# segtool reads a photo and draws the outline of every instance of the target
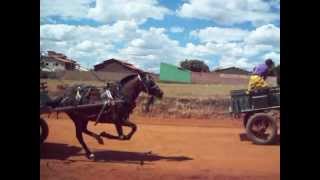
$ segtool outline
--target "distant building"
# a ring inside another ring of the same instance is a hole
[[[113,72],[124,73],[128,74],[144,72],[143,70],[137,68],[133,65],[129,63],[120,60],[114,59],[108,59],[110,60],[106,60],[101,63],[98,64],[94,66],[94,71],[98,71]]]
[[[248,75],[252,72],[239,68],[235,67],[228,67],[230,68],[217,69],[213,71],[217,73],[229,74],[244,75]]]
[[[161,63],[160,66],[160,81],[167,82],[185,83],[191,83],[191,71],[186,69],[184,69],[174,65],[165,63]]]
[[[80,66],[79,65],[77,62],[71,59],[67,58],[67,56],[61,53],[59,53],[52,51],[48,51],[48,52],[41,55],[40,62],[42,66],[42,70],[44,71],[48,71],[52,72],[55,71],[74,70],[78,70]]]

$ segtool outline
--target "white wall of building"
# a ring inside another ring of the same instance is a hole
[[[48,61],[48,59],[44,61],[44,70],[51,71],[64,71],[65,69],[65,63],[60,61],[57,61],[49,59]]]

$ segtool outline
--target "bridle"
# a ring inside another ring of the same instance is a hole
[[[138,78],[140,82],[141,82],[147,93],[148,94],[149,94],[149,90],[147,86],[143,80],[142,79],[140,75],[141,74],[138,74]]]
[[[152,87],[148,88],[146,84],[142,79],[140,75],[141,74],[138,74],[138,78],[142,84],[145,89],[147,94],[149,94],[149,90],[155,88],[156,88],[157,85],[155,83]]]

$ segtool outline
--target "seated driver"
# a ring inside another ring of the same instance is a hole
[[[267,59],[265,62],[265,63],[258,65],[255,67],[254,68],[251,76],[250,77],[249,81],[248,90],[249,92],[256,89],[261,88],[267,87],[269,86],[266,80],[268,76],[273,69],[274,67],[274,63],[271,59]]]

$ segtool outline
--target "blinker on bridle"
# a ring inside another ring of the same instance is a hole
[[[138,78],[144,87],[148,95],[149,93],[149,89],[147,87],[145,83],[142,79],[140,75],[141,74],[138,74]]]

